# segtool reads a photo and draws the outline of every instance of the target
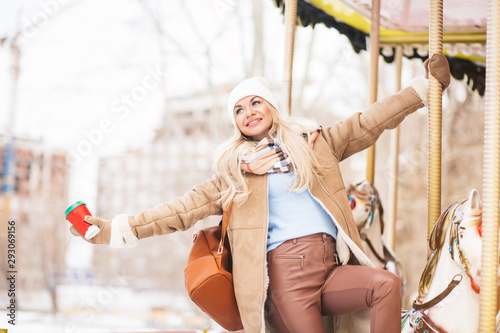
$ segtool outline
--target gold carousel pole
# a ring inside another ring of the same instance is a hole
[[[429,74],[428,119],[428,188],[427,192],[428,208],[427,238],[429,238],[431,231],[441,212],[441,174],[442,110],[442,87],[438,80]],[[429,58],[434,54],[442,54],[443,46],[442,47],[443,33],[443,0],[431,0],[430,5],[429,28]]]
[[[297,0],[287,0],[285,10],[285,52],[282,88],[282,105],[283,111],[291,116],[292,87],[293,58],[294,54],[294,47],[297,13]]]
[[[378,87],[378,68],[380,48],[380,0],[372,0],[372,15],[371,19],[370,42],[370,80],[369,105],[373,104],[377,101]],[[372,184],[374,184],[375,165],[375,144],[367,149],[367,161],[366,180]]]
[[[395,130],[391,132],[391,154],[389,182],[389,196],[388,225],[385,232],[386,242],[390,245],[391,249],[395,250],[395,234],[397,215],[398,169],[399,143],[400,127],[398,126]],[[403,49],[402,45],[397,45],[395,51],[396,81],[396,92],[401,91],[401,81],[402,65]]]
[[[499,228],[500,170],[500,39],[500,2],[496,0],[488,0],[487,36],[486,75],[484,146],[483,169],[483,209],[482,260],[479,329],[480,333],[495,332],[495,320],[497,305],[498,234]]]

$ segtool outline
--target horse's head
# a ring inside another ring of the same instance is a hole
[[[375,216],[376,210],[382,219],[383,211],[377,190],[367,181],[365,180],[349,187],[346,189],[350,202],[350,204],[354,219],[359,231],[369,228]],[[381,220],[381,232],[383,232],[383,223]]]
[[[446,209],[435,224],[430,236],[429,242],[429,246],[432,252],[420,281],[419,292],[421,296],[426,294],[435,273],[441,255],[449,255],[453,261],[467,273],[471,279],[471,286],[477,293],[479,291],[481,264],[482,230],[482,206],[480,197],[478,191],[473,189],[470,194],[468,199],[456,202]]]
[[[468,200],[463,203],[461,209],[456,211],[452,220],[453,225],[451,226],[450,237],[450,251],[453,259],[467,270],[469,275],[475,283],[480,284],[481,260],[482,238],[482,205],[479,193],[475,189],[470,192]]]

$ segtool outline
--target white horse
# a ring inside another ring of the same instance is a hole
[[[368,181],[363,181],[355,185],[348,187],[346,191],[349,198],[353,215],[359,231],[365,252],[377,268],[385,269],[393,273],[401,279],[402,294],[404,294],[406,283],[405,273],[402,265],[400,261],[389,247],[384,244],[382,237],[384,227],[383,220],[383,208],[377,191]],[[370,331],[370,309],[365,309],[356,312],[355,314],[340,315],[336,322],[335,331],[361,333]]]
[[[403,295],[406,288],[406,278],[404,268],[401,262],[389,246],[385,244],[382,237],[384,229],[383,214],[383,209],[378,192],[368,181],[363,181],[357,184],[352,185],[346,189],[349,198],[352,212],[366,253],[376,267],[387,270],[393,273],[401,279],[402,293]]]
[[[454,203],[440,216],[433,229],[428,243],[432,253],[422,274],[419,285],[419,295],[413,304],[413,309],[402,314],[402,332],[430,332],[469,333],[477,332],[479,319],[479,304],[482,234],[482,206],[478,190],[472,190],[468,199]]]

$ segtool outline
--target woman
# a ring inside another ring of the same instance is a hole
[[[265,332],[269,330],[268,323],[278,332],[325,332],[321,316],[342,314],[371,307],[371,332],[400,332],[401,282],[392,274],[374,267],[363,251],[359,235],[353,219],[339,167],[339,162],[373,144],[384,130],[394,128],[409,114],[424,106],[427,90],[425,80],[418,81],[395,95],[377,102],[363,113],[356,113],[344,121],[323,129],[309,121],[290,118],[280,113],[276,99],[263,78],[252,78],[244,81],[234,88],[229,97],[228,111],[235,127],[234,136],[219,147],[215,164],[216,174],[181,197],[142,212],[135,216],[119,215],[111,221],[89,216],[84,219],[102,230],[89,242],[114,246],[133,246],[142,238],[188,229],[198,221],[210,215],[218,215],[233,202],[228,231],[233,259],[233,273],[235,292],[245,332]],[[435,55],[425,65],[446,89],[450,79],[449,68],[445,56]],[[80,234],[72,227],[72,234]]]

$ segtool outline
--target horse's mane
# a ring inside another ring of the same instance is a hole
[[[441,255],[441,253],[445,245],[446,236],[456,209],[460,207],[467,200],[462,200],[454,203],[443,212],[433,227],[428,243],[432,252],[428,259],[426,266],[421,276],[419,284],[419,299],[423,299],[427,293],[434,277],[438,261]]]
[[[355,190],[355,186],[351,184],[352,185],[350,185],[346,188],[346,192],[348,195],[353,191]]]

